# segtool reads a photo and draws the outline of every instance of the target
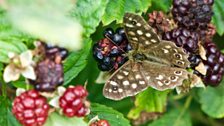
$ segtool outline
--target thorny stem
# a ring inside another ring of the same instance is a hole
[[[189,95],[186,100],[184,104],[184,106],[180,114],[174,123],[174,126],[178,126],[178,123],[181,118],[189,107],[191,103],[192,99],[192,97],[193,96]]]

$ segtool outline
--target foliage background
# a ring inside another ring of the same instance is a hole
[[[71,50],[69,55],[64,64],[64,75],[65,79],[64,86],[83,84],[88,81],[87,88],[89,92],[88,98],[91,102],[91,113],[86,119],[78,118],[73,118],[69,119],[54,113],[50,116],[45,126],[59,126],[64,125],[71,126],[75,124],[79,126],[83,126],[87,125],[86,121],[97,115],[101,118],[109,120],[112,126],[127,126],[131,125],[129,117],[133,119],[138,118],[141,111],[152,112],[161,112],[165,114],[162,117],[154,121],[147,122],[144,126],[195,126],[199,125],[208,126],[223,126],[224,122],[223,118],[224,116],[224,81],[220,86],[215,88],[209,87],[205,89],[193,89],[190,93],[181,95],[176,95],[175,91],[158,92],[150,88],[137,96],[135,101],[131,97],[120,101],[108,100],[102,96],[103,84],[96,84],[95,82],[100,72],[97,67],[97,65],[92,56],[92,44],[103,38],[102,34],[104,29],[108,27],[114,28],[121,26],[122,19],[125,12],[143,13],[145,15],[154,10],[161,10],[167,13],[171,6],[171,0],[81,0],[34,0],[30,1],[24,0],[13,0],[5,1],[1,1],[0,20],[0,79],[1,83],[0,110],[0,126],[21,126],[12,115],[10,110],[13,94],[7,92],[17,88],[27,88],[23,77],[20,80],[6,85],[2,79],[2,74],[5,64],[9,62],[7,55],[9,51],[19,53],[29,49],[33,49],[33,40],[40,39],[56,43],[62,46],[68,47],[71,41],[78,47],[82,45],[82,49]],[[224,0],[216,0],[213,7],[214,11],[213,22],[217,29],[217,33],[214,38],[214,42],[224,51],[224,9]],[[76,35],[80,23],[83,28],[83,32],[82,36]],[[79,43],[80,36],[83,42]]]

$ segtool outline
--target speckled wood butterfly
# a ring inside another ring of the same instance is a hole
[[[134,14],[130,13],[126,13],[123,19],[124,28],[129,41],[133,49],[127,55],[129,59],[125,64],[115,71],[106,83],[104,87],[103,92],[104,96],[110,99],[117,100],[123,99],[128,96],[132,96],[144,90],[149,86],[160,91],[168,89],[172,89],[178,86],[182,85],[183,80],[188,79],[188,75],[191,74],[185,70],[189,65],[188,56],[183,50],[182,48],[176,46],[173,42],[162,40],[147,23],[141,16]]]

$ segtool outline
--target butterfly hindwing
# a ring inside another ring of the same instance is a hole
[[[140,63],[136,63],[132,61],[128,61],[112,75],[110,79],[105,84],[103,92],[104,96],[110,99],[117,100],[123,99],[124,97],[136,95],[136,94],[145,89],[148,87],[147,83],[143,75],[140,71],[142,64]]]
[[[149,86],[158,90],[161,90],[172,89],[178,86],[182,85],[183,81],[188,78],[188,76],[190,73],[184,69],[176,67],[169,67],[166,65],[153,62],[149,61],[143,61],[142,64],[140,71],[145,74],[144,75],[147,81],[148,86]]]
[[[162,42],[155,46],[150,50],[145,50],[145,55],[146,53],[147,57],[153,56],[154,57],[159,61],[164,61],[162,62],[166,63],[171,66],[177,66],[181,68],[187,68],[190,64],[190,62],[188,60],[188,54],[185,52],[184,52],[183,48],[179,47],[176,46],[175,43],[168,41],[166,41],[162,40]]]

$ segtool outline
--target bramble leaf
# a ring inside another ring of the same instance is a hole
[[[220,0],[215,0],[214,3],[213,7],[214,15],[212,21],[215,25],[216,27],[217,32],[220,36],[223,35],[224,31],[224,15],[223,17],[224,13],[224,9],[223,11],[224,5],[224,1]]]
[[[101,119],[105,119],[109,121],[110,125],[111,126],[130,126],[130,125],[129,121],[125,118],[124,117],[122,114],[115,110],[110,107],[104,106],[106,105],[101,105],[96,103],[92,103],[91,106],[91,112],[88,116],[89,119],[91,119],[95,117],[96,116],[98,116],[100,120]]]
[[[224,105],[223,107],[224,103],[224,81],[222,81],[220,85],[217,87],[216,88],[212,87],[207,87],[204,91],[203,89],[199,90],[199,101],[201,104],[201,108],[203,111],[204,112],[208,115],[214,118],[223,118],[224,116]]]
[[[103,15],[105,12],[106,6],[108,2],[108,0],[77,0],[76,4],[74,8],[71,12],[71,16],[78,20],[82,25],[84,29],[84,34],[83,34],[85,37],[89,37],[96,29],[96,28],[99,24]]]
[[[135,107],[129,112],[128,117],[132,119],[136,119],[140,116],[141,112],[156,112],[161,113],[165,111],[166,109],[167,95],[170,91],[169,90],[165,91],[158,91],[154,89],[150,88],[148,88],[148,89],[140,93],[136,96],[135,105]]]
[[[105,14],[103,16],[102,21],[104,25],[107,25],[114,21],[114,20],[118,22],[116,23],[121,23],[123,19],[125,12],[131,12],[136,13],[136,12],[140,13],[148,11],[147,10],[151,5],[151,0],[110,0],[108,4],[107,5]]]
[[[64,67],[64,85],[66,85],[74,78],[79,74],[79,72],[83,70],[87,64],[87,59],[91,48],[92,42],[92,41],[88,39],[85,43],[86,43],[82,50],[73,52],[67,57],[63,65]]]
[[[182,113],[181,112],[181,111],[177,109],[172,109],[174,110],[170,110],[166,113],[160,118],[159,119],[154,121],[150,124],[147,126],[192,126],[190,116],[188,112]]]
[[[84,118],[76,118],[78,117],[69,118],[65,116],[59,115],[58,113],[54,112],[55,113],[51,113],[48,118],[46,124],[45,122],[44,126],[75,126],[73,125],[78,126],[87,126],[87,123],[82,119]]]

